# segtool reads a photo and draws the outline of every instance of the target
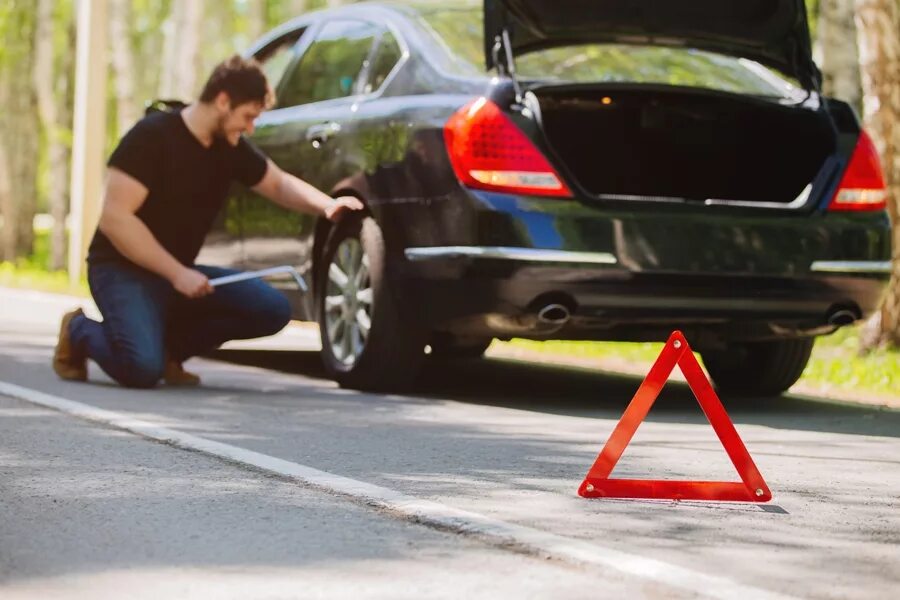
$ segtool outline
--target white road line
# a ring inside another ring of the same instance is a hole
[[[302,484],[346,497],[356,502],[382,509],[410,521],[441,529],[478,537],[497,545],[548,558],[611,568],[630,575],[652,580],[708,597],[726,599],[740,598],[785,599],[790,597],[653,559],[503,521],[411,496],[383,487],[329,473],[296,463],[163,427],[122,414],[0,381],[0,393],[89,421],[128,431],[143,437],[162,442],[187,450],[197,451],[235,463],[252,467],[290,478]]]

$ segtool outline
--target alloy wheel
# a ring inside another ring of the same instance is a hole
[[[332,354],[338,361],[347,367],[352,367],[359,359],[364,349],[371,327],[373,296],[369,267],[369,260],[358,239],[348,238],[341,242],[333,256],[328,269],[328,279],[324,303],[325,323]]]

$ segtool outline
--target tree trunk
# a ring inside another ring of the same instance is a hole
[[[880,332],[879,341],[900,345],[900,217],[900,115],[900,10],[897,0],[856,0],[856,23],[858,34],[860,65],[862,79],[864,124],[880,153],[888,189],[888,211],[892,221],[894,250],[891,279],[880,314]]]
[[[267,27],[267,0],[248,0],[247,5],[247,33],[250,40],[256,40],[264,33]]]
[[[823,90],[826,95],[848,102],[858,111],[861,106],[861,88],[858,53],[856,40],[857,36],[854,20],[854,0],[822,0],[819,5],[818,28],[817,32],[819,55],[818,60],[823,76]]]
[[[117,135],[112,136],[118,138],[131,128],[138,119],[140,113],[135,101],[134,58],[130,37],[129,25],[131,20],[131,0],[109,0],[109,22],[110,50],[112,66],[115,81],[117,124]]]
[[[0,262],[15,259],[15,236],[9,233],[15,229],[11,227],[14,215],[12,191],[10,183],[10,168],[4,139],[0,135],[0,222],[3,226],[0,226]]]
[[[173,0],[171,15],[165,25],[165,36],[163,56],[163,73],[160,86],[160,97],[165,98],[174,98],[187,101],[193,98],[197,91],[197,74],[200,59],[199,46],[201,21],[203,13],[203,0]]]
[[[64,138],[60,107],[64,105],[66,72],[55,73],[54,64],[55,53],[54,42],[55,34],[54,0],[38,0],[33,79],[41,127],[46,148],[49,184],[47,191],[49,208],[54,220],[51,236],[50,270],[63,269],[65,262],[65,210],[68,192],[68,170],[67,166],[68,150]]]
[[[52,176],[50,192],[50,211],[53,218],[53,229],[51,235],[51,270],[64,270],[67,266],[68,241],[66,223],[70,202],[70,185],[73,118],[72,109],[74,102],[74,58],[76,54],[76,26],[73,14],[67,13],[61,24],[64,29],[63,41],[58,53],[57,101],[57,115],[60,133],[63,137],[58,145],[54,146],[49,157]]]
[[[136,102],[140,105],[160,97],[164,61],[160,59],[165,51],[168,36],[165,35],[167,20],[170,16],[169,6],[164,2],[149,2],[142,7],[141,14],[142,19],[135,19],[129,24],[134,41],[133,49],[135,94]]]
[[[3,205],[4,224],[2,232],[2,258],[8,260],[30,254],[33,249],[33,221],[36,204],[36,177],[37,173],[39,125],[33,87],[28,74],[34,70],[33,46],[35,41],[34,22],[34,6],[30,5],[15,5],[8,9],[4,45],[4,63],[0,65],[0,105],[4,109],[0,113],[0,135],[5,148],[7,177],[9,193]]]

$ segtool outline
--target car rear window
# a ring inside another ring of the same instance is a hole
[[[546,49],[516,57],[516,68],[520,79],[563,83],[624,82],[685,86],[764,96],[792,98],[801,94],[797,84],[784,76],[753,61],[694,49],[612,44],[587,44]],[[481,10],[463,9],[441,10],[421,10],[420,16],[452,56],[456,71],[461,74],[484,73],[483,16]]]

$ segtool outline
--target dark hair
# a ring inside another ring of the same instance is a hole
[[[220,92],[225,92],[231,100],[232,108],[250,102],[257,102],[269,107],[273,99],[273,94],[266,77],[259,63],[253,59],[246,59],[238,55],[233,55],[216,66],[205,84],[199,100],[205,103],[212,102]]]

